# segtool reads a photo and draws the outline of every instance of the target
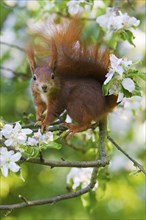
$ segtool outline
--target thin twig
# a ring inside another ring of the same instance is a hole
[[[20,77],[24,79],[28,79],[31,77],[25,74],[27,73],[25,73],[17,72],[11,69],[6,67],[0,66],[0,69],[11,72],[14,74],[14,77],[12,78],[20,76]]]
[[[27,205],[28,203],[28,201],[24,196],[20,195],[18,197],[23,200]]]
[[[74,150],[79,151],[83,153],[84,153],[88,150],[83,147],[78,147],[73,144],[68,140],[66,140],[66,142],[67,146],[73,149]]]
[[[6,42],[0,41],[0,45],[1,44],[11,47],[15,48],[25,53],[25,49],[20,47],[21,46],[19,46],[12,44]]]
[[[145,174],[146,176],[146,172],[141,164],[140,164],[130,156],[128,156],[130,155],[126,153],[110,136],[106,137],[109,139],[107,140],[110,140],[113,145],[120,151],[128,158],[133,162],[135,166],[139,168],[139,170]]]

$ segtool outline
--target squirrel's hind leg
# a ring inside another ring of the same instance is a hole
[[[76,125],[77,124],[67,123],[66,122],[62,124],[63,126],[69,129],[64,136],[65,139],[69,134],[70,136],[71,140],[75,133],[76,133],[84,131],[91,127],[91,124],[90,123],[86,124],[84,124],[80,125],[82,124]]]

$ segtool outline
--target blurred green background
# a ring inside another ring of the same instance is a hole
[[[128,159],[109,144],[108,151],[111,158],[111,162],[108,168],[101,170],[98,178],[99,186],[95,193],[91,193],[89,198],[84,197],[87,203],[83,205],[83,198],[76,198],[56,203],[56,204],[32,207],[15,210],[10,213],[3,211],[1,213],[1,220],[39,220],[43,219],[56,220],[86,220],[90,219],[121,220],[142,220],[146,219],[146,203],[145,176],[141,173],[133,174],[136,169]],[[0,15],[1,41],[0,45],[1,53],[1,66],[0,89],[1,93],[0,98],[0,116],[8,122],[23,121],[27,123],[34,119],[34,110],[30,87],[31,74],[29,70],[27,60],[24,52],[19,49],[6,44],[14,44],[20,47],[24,48],[28,33],[28,28],[33,20],[36,23],[51,16],[55,16],[56,22],[61,22],[63,15],[68,16],[66,2],[65,0],[51,1],[36,0],[31,1],[23,0],[14,0],[6,1],[2,0],[0,3]],[[34,164],[24,163],[22,166],[22,174],[25,179],[24,183],[17,175],[12,174],[7,178],[1,177],[0,189],[1,195],[1,204],[8,204],[22,202],[18,197],[20,194],[31,200],[51,197],[63,193],[67,192],[66,176],[70,169],[68,168],[51,168]],[[144,165],[146,154],[144,145],[145,139],[145,94],[139,103],[132,102],[123,108],[116,109],[109,117],[109,127],[111,131],[111,136],[134,158]],[[140,27],[134,31],[136,48],[130,46],[127,42],[119,43],[116,52],[120,56],[126,56],[133,60],[141,60],[141,69],[145,69],[145,30],[146,6],[144,0],[132,1],[111,1],[116,4],[125,12],[132,16],[134,16],[141,21]],[[63,157],[67,160],[90,160],[94,159],[94,149],[90,149],[91,141],[83,142],[81,138],[82,144],[88,150],[85,154],[75,151],[65,145],[60,151],[50,149],[45,156],[51,159],[59,159]],[[85,38],[94,43],[99,36],[98,27],[96,21],[85,21],[86,27]],[[110,3],[108,0],[102,1],[95,1],[97,5],[91,14],[87,12],[83,13],[85,17],[96,17],[101,14]],[[80,139],[80,135],[72,141],[77,144]],[[143,88],[146,86],[142,84]]]

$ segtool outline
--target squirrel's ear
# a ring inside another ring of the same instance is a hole
[[[31,43],[29,43],[26,48],[26,52],[28,59],[30,67],[32,73],[33,75],[35,68],[36,70],[36,64],[34,55],[34,51]]]

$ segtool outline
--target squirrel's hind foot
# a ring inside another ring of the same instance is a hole
[[[87,123],[89,124],[79,125],[77,125],[69,123],[66,123],[66,122],[61,125],[69,129],[65,134],[65,135],[62,137],[66,139],[69,135],[70,139],[72,139],[75,133],[81,132],[86,130],[91,127],[91,124]]]

